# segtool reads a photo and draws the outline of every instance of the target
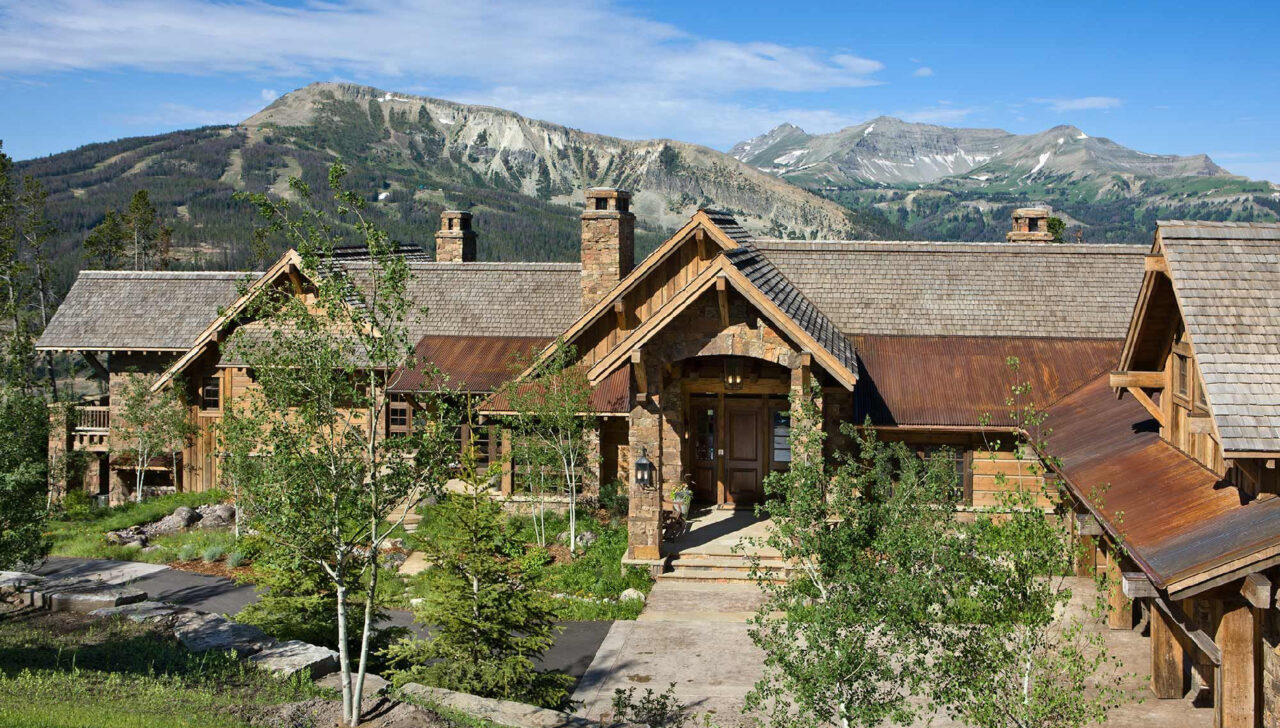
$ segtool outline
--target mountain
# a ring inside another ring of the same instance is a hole
[[[195,129],[97,144],[16,164],[18,174],[38,177],[50,192],[49,213],[59,231],[60,280],[67,285],[80,266],[80,245],[86,232],[101,221],[108,208],[123,209],[135,190],[146,187],[164,219],[174,227],[175,254],[184,267],[245,267],[262,264],[251,245],[256,218],[254,208],[233,198],[237,191],[269,192],[290,197],[289,178],[298,175],[316,191],[324,191],[328,165],[340,158],[349,168],[348,184],[367,197],[371,217],[397,239],[431,248],[442,208],[472,208],[480,237],[479,256],[489,260],[575,260],[583,189],[588,186],[620,186],[633,190],[639,254],[646,253],[701,205],[730,210],[752,231],[781,237],[892,236],[901,232],[875,213],[856,213],[708,148],[668,140],[632,141],[587,133],[492,108],[399,94],[357,85],[318,83],[289,93],[236,126]]]
[[[1046,202],[1087,238],[1102,241],[1148,239],[1153,221],[1160,217],[1195,217],[1209,219],[1276,219],[1277,186],[1233,176],[1205,155],[1183,156],[1146,154],[1064,124],[1036,134],[1019,135],[996,129],[967,129],[906,122],[892,117],[882,117],[829,134],[812,135],[786,123],[765,134],[734,146],[729,153],[746,164],[857,209],[877,210],[922,238],[1000,239],[1008,225],[1008,210],[1023,203]]]

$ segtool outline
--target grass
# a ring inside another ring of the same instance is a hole
[[[303,700],[323,693],[303,679],[284,680],[259,671],[229,654],[191,653],[159,626],[137,624],[125,619],[95,620],[82,615],[11,610],[0,614],[0,725],[27,728],[141,728],[160,725],[193,728],[238,728],[247,724],[236,717],[237,706],[260,706]]]
[[[102,558],[155,563],[165,563],[173,560],[177,551],[185,544],[194,542],[200,550],[216,545],[227,548],[231,540],[229,535],[219,531],[196,531],[157,538],[151,542],[165,548],[144,554],[139,549],[107,544],[104,538],[106,532],[153,522],[171,513],[180,506],[194,507],[223,501],[226,495],[220,491],[212,490],[198,493],[181,493],[162,496],[136,503],[89,511],[84,517],[55,520],[50,523],[50,535],[53,541],[52,555],[88,558]]]

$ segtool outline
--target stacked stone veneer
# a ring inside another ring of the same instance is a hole
[[[630,415],[629,454],[632,461],[645,451],[655,470],[655,486],[650,490],[641,490],[630,478],[630,508],[628,520],[630,539],[629,556],[634,559],[651,560],[660,558],[660,529],[663,494],[680,484],[684,475],[683,448],[686,432],[681,379],[665,375],[665,365],[700,356],[738,356],[764,360],[793,370],[789,385],[792,391],[803,390],[802,353],[740,296],[732,294],[728,327],[722,327],[716,293],[712,291],[704,295],[644,346],[642,351],[649,391],[645,401],[638,400]]]
[[[441,228],[435,235],[436,249],[436,261],[441,262],[474,262],[477,258],[477,234],[472,228],[472,214],[466,211],[446,210],[441,213]]]
[[[1262,675],[1261,686],[1263,693],[1262,726],[1280,726],[1280,611],[1273,609],[1261,610],[1261,643]],[[1272,572],[1271,577],[1273,581],[1280,575]]]
[[[616,286],[620,280],[631,272],[634,266],[634,238],[635,216],[629,211],[630,193],[625,190],[606,188],[591,188],[586,191],[585,209],[581,217],[581,310],[586,311]]]

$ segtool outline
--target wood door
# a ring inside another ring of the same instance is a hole
[[[725,494],[727,503],[739,508],[753,507],[761,498],[761,484],[764,470],[762,440],[762,402],[741,402],[726,402],[725,413],[726,441],[725,474]]]
[[[719,459],[717,453],[719,438],[717,410],[719,405],[715,399],[691,399],[690,406],[692,410],[693,436],[693,467],[695,498],[700,501],[714,504],[718,502]]]

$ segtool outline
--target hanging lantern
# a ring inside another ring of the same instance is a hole
[[[653,485],[653,480],[652,473],[653,467],[651,462],[647,457],[647,448],[642,448],[642,454],[636,460],[634,464],[634,472],[635,484],[640,488],[646,490],[652,489]]]
[[[730,358],[724,360],[724,385],[727,390],[736,390],[741,389],[743,382],[743,362],[739,359]]]

